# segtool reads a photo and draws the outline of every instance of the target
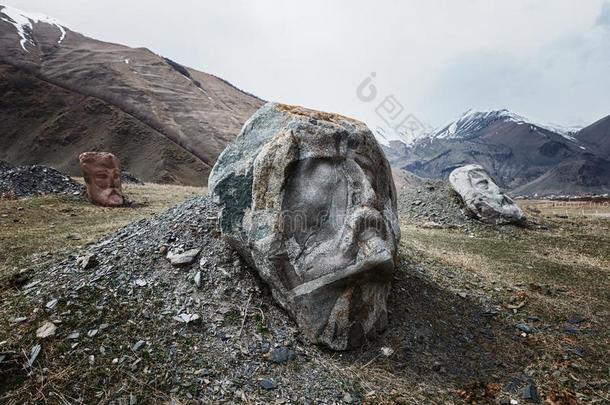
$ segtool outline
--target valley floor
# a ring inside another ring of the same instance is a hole
[[[519,201],[535,225],[529,228],[483,226],[478,224],[441,227],[406,214],[401,218],[402,234],[400,261],[389,302],[389,329],[380,339],[355,352],[333,353],[300,342],[294,326],[232,254],[208,273],[201,267],[207,280],[197,292],[190,280],[198,269],[174,270],[162,260],[143,258],[141,263],[153,263],[156,270],[128,266],[139,250],[129,247],[128,236],[119,234],[108,244],[135,255],[127,261],[121,250],[115,260],[120,269],[117,276],[100,275],[81,288],[79,279],[91,276],[85,270],[80,277],[64,267],[54,270],[66,283],[52,291],[50,280],[44,280],[48,263],[71,262],[67,255],[129,223],[146,217],[202,191],[200,189],[154,186],[129,186],[126,193],[137,202],[147,201],[138,207],[113,210],[92,207],[85,202],[47,197],[13,201],[0,201],[1,227],[0,271],[4,274],[0,288],[0,403],[48,402],[57,403],[123,401],[192,403],[197,397],[208,401],[258,403],[401,403],[405,404],[504,403],[512,399],[519,403],[544,402],[549,404],[610,403],[610,207],[597,207],[595,212],[538,201]],[[151,233],[147,256],[167,234],[180,241],[187,230],[208,245],[210,264],[224,251],[200,224],[185,224],[202,204],[194,203],[158,239]],[[43,352],[33,366],[22,371],[36,341],[35,333],[43,320],[63,317],[58,336],[43,343]],[[175,298],[177,307],[200,311],[202,326],[176,325],[165,312]],[[270,362],[265,351],[286,346],[296,350],[296,360]],[[27,281],[42,280],[40,290],[15,284],[15,272],[28,266],[33,272]],[[43,307],[52,294],[61,297],[56,309]],[[102,336],[97,325],[102,314],[109,325]],[[69,340],[71,330],[81,330],[80,340]],[[119,284],[123,272],[129,284]],[[139,289],[131,278],[142,280]],[[137,223],[126,229],[139,230]]]
[[[134,202],[133,206],[118,209],[98,207],[91,204],[84,198],[70,198],[54,195],[0,201],[0,275],[0,280],[30,265],[33,260],[37,262],[48,260],[97,240],[130,223],[166,210],[177,203],[193,196],[207,193],[206,188],[164,185],[149,183],[144,185],[123,184],[125,196]]]

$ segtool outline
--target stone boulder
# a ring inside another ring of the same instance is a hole
[[[396,193],[389,164],[370,130],[363,123],[343,116],[269,102],[256,112],[244,126],[236,140],[222,153],[212,171],[209,180],[210,191],[222,208],[219,220],[222,233],[227,240],[270,286],[274,297],[292,316],[305,336],[312,342],[337,350],[356,348],[387,327],[386,301],[390,289],[400,232],[396,211]]]
[[[498,225],[512,223],[523,223],[526,219],[524,214],[511,198],[505,195],[482,166],[473,164],[454,169],[449,176],[449,181],[454,191],[459,195],[465,206],[476,218],[482,221]]]
[[[122,191],[120,163],[117,157],[111,153],[105,152],[84,152],[79,155],[79,162],[86,184],[87,196],[93,204],[109,207],[116,207],[121,206],[125,203]]]

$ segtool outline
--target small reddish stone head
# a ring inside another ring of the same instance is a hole
[[[124,204],[120,175],[120,162],[116,156],[107,152],[85,152],[79,155],[79,163],[85,179],[87,190],[87,195],[91,202],[98,205],[112,207],[120,206]]]

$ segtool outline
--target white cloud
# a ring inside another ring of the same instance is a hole
[[[589,38],[592,26],[609,22],[608,11],[600,17],[602,0],[472,0],[384,1],[350,0],[293,2],[282,0],[239,0],[207,1],[185,0],[171,3],[154,0],[145,1],[7,0],[22,10],[43,12],[66,22],[71,28],[100,39],[135,46],[144,46],[182,63],[225,78],[240,87],[264,98],[338,112],[375,122],[374,105],[361,102],[355,95],[356,86],[371,72],[377,72],[375,83],[381,95],[393,94],[407,110],[431,124],[439,124],[476,103],[482,107],[505,106],[544,120],[567,124],[573,121],[589,121],[610,110],[609,102],[601,100],[602,91],[607,90],[610,78],[602,77],[605,48],[595,48],[595,41]],[[554,88],[566,87],[570,90],[562,93]],[[560,94],[566,94],[566,101],[558,100]],[[586,74],[575,75],[582,68]]]

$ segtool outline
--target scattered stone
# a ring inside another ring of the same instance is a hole
[[[69,234],[67,237],[67,239],[76,241],[81,240],[81,236],[77,234]]]
[[[189,323],[194,322],[200,319],[200,316],[197,314],[189,314],[183,313],[181,314],[173,317],[173,319],[179,322],[185,323]]]
[[[382,347],[381,350],[382,355],[386,357],[390,357],[394,352],[394,351],[395,350],[390,347]]]
[[[78,332],[71,332],[67,337],[67,339],[71,340],[75,340],[79,338],[80,337],[80,333]]]
[[[209,179],[209,188],[215,199],[223,205],[219,222],[222,234],[229,242],[272,288],[274,297],[293,317],[308,340],[335,350],[344,350],[360,346],[387,326],[386,300],[389,293],[400,234],[396,205],[396,193],[389,163],[371,131],[361,122],[343,116],[268,102],[252,116],[235,141],[227,147],[216,162]],[[327,212],[327,217],[320,219],[319,212]]]
[[[142,340],[138,340],[132,347],[132,351],[136,352],[137,351],[141,349],[146,343],[146,342]]]
[[[58,299],[53,299],[46,303],[46,308],[49,309],[53,309],[56,305],[58,303]]]
[[[27,317],[18,317],[14,318],[9,322],[14,323],[19,323],[23,322],[27,320]]]
[[[525,333],[529,334],[533,333],[533,329],[528,325],[524,323],[521,323],[516,325],[516,327],[521,331]]]
[[[90,338],[92,338],[97,335],[98,331],[98,329],[92,329],[88,331],[87,336]]]
[[[30,355],[26,364],[26,367],[32,367],[39,354],[41,350],[41,344],[37,344],[32,347]]]
[[[135,285],[139,287],[143,287],[147,285],[147,281],[142,279],[136,279],[134,283],[135,283]]]
[[[282,346],[272,350],[269,357],[272,362],[277,363],[285,363],[294,360],[296,357],[296,352],[288,347]]]
[[[199,289],[201,286],[201,271],[199,271],[195,274],[194,279],[195,286],[196,285]]]
[[[195,260],[197,256],[200,252],[200,249],[192,249],[182,252],[177,252],[171,251],[167,254],[167,258],[174,267],[180,267],[192,264]]]
[[[534,403],[540,403],[540,397],[537,388],[532,381],[523,388],[522,392],[522,396],[526,401],[530,401]]]
[[[53,322],[47,321],[46,321],[37,329],[36,334],[37,337],[43,339],[52,336],[54,336],[57,328],[55,324]]]
[[[483,221],[495,224],[522,223],[525,221],[525,216],[521,209],[506,195],[501,190],[482,166],[471,164],[453,170],[449,176],[449,181],[454,190],[461,198],[466,208],[477,218]]]
[[[86,254],[77,258],[77,264],[83,269],[89,269],[94,267],[98,264],[97,257],[94,253],[89,253],[91,254]]]
[[[94,204],[107,207],[116,207],[124,205],[125,201],[122,192],[120,162],[116,156],[107,152],[84,152],[79,155],[79,162],[86,185],[87,198]],[[102,181],[97,180],[98,176],[102,176]]]
[[[277,388],[277,383],[272,379],[263,379],[260,384],[263,389],[268,390],[272,390]]]

